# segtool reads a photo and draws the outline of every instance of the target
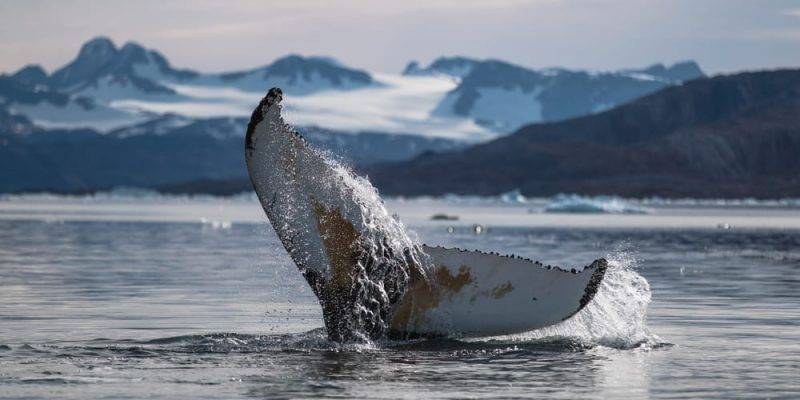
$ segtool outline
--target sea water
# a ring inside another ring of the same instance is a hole
[[[339,397],[404,398],[525,397],[548,398],[797,398],[800,394],[800,212],[792,202],[705,203],[649,201],[649,214],[601,215],[544,213],[545,202],[509,202],[455,198],[388,201],[387,206],[424,243],[517,254],[564,267],[582,266],[599,257],[607,257],[612,265],[593,303],[573,318],[557,326],[513,336],[477,339],[461,338],[341,345],[326,341],[319,305],[251,196],[231,199],[172,197],[129,193],[86,197],[32,196],[0,199],[0,398],[178,398],[296,398]],[[458,215],[458,221],[432,221],[434,214]]]

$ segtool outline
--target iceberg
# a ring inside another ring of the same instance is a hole
[[[520,191],[519,189],[515,189],[511,191],[500,195],[499,196],[499,200],[504,203],[526,203],[528,200]]]
[[[559,194],[551,199],[551,200],[544,208],[544,212],[551,213],[599,213],[622,214],[643,214],[650,213],[649,209],[632,204],[617,196],[605,196],[587,197],[574,194]]]

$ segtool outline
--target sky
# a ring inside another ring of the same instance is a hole
[[[426,63],[442,55],[461,55],[479,58],[497,58],[533,68],[560,67],[601,71],[643,66],[658,62],[669,63],[689,59],[696,60],[708,74],[781,67],[800,67],[800,1],[772,0],[448,0],[363,1],[359,0],[226,1],[210,0],[176,1],[0,0],[0,72],[10,72],[34,62],[52,71],[73,59],[82,43],[98,35],[111,37],[119,46],[130,40],[161,51],[174,66],[208,72],[218,72],[258,67],[289,53],[332,56],[351,66],[379,72],[399,72],[411,59]]]

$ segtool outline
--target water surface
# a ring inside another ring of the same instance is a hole
[[[591,398],[797,398],[800,390],[800,211],[790,207],[703,207],[687,205],[654,208],[649,215],[583,215],[541,214],[537,204],[515,205],[434,200],[392,201],[387,205],[426,243],[512,253],[563,266],[581,266],[603,255],[615,265],[593,304],[563,325],[512,337],[469,340],[459,338],[340,346],[325,340],[319,306],[252,199],[139,199],[35,197],[0,200],[0,398],[114,398],[296,398],[301,397],[446,398],[482,397]],[[459,221],[430,221],[435,212],[459,215]],[[475,222],[486,227],[479,236],[474,233]]]

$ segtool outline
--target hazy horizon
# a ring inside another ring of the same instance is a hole
[[[311,0],[267,5],[261,2],[169,1],[128,3],[78,0],[61,2],[35,1],[0,3],[0,33],[0,70],[11,73],[28,64],[39,64],[50,72],[72,60],[83,43],[96,36],[109,36],[119,46],[130,40],[162,52],[175,67],[216,72],[259,67],[289,53],[331,56],[350,66],[381,72],[399,72],[412,59],[425,64],[440,56],[459,55],[478,58],[495,58],[532,68],[559,67],[594,70],[613,70],[695,59],[707,73],[799,66],[800,58],[800,4],[788,1],[751,2],[747,0],[690,2],[580,1],[538,0],[505,0],[488,3],[475,1],[441,1],[423,7],[424,2],[382,3],[356,1],[324,2]]]

